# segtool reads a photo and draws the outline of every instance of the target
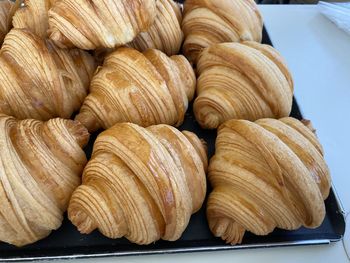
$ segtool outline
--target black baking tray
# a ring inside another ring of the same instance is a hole
[[[341,240],[345,230],[344,213],[333,187],[329,196],[325,202],[326,208],[326,216],[322,225],[316,229],[311,229],[301,228],[295,231],[288,231],[277,229],[272,233],[266,236],[256,236],[247,232],[244,237],[242,244],[234,246],[227,245],[220,239],[215,237],[210,233],[205,214],[205,203],[200,211],[192,216],[189,224],[183,235],[179,240],[174,242],[158,241],[151,245],[143,246],[136,245],[129,242],[125,239],[119,239],[113,240],[105,237],[97,231],[89,235],[81,235],[66,217],[62,225],[57,231],[53,231],[50,236],[34,244],[19,248],[4,243],[0,243],[0,261],[27,261],[43,259],[60,259],[83,258],[152,254],[227,250],[251,248],[306,245],[325,244]],[[194,117],[191,104],[183,124],[180,128],[182,130],[189,130],[195,132],[198,136],[206,141],[208,146],[209,157],[213,156],[216,131],[210,131],[201,129]],[[302,116],[296,101],[294,101],[291,116],[301,120]],[[91,154],[92,146],[97,134],[93,134],[88,146],[85,150],[89,158]],[[272,44],[265,29],[264,28],[263,43]],[[208,193],[211,191],[209,185]]]

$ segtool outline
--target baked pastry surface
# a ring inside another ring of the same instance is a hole
[[[73,113],[79,109],[88,92],[89,84],[95,68],[95,63],[91,55],[82,50],[74,49],[70,50],[60,49],[50,41],[43,39],[31,32],[25,29],[12,29],[7,35],[0,51],[0,113],[13,116],[19,119],[31,118],[41,120],[48,120],[55,117],[70,118]]]
[[[166,124],[179,126],[183,122],[188,105],[189,100],[193,99],[195,88],[196,78],[193,70],[186,58],[180,55],[169,57],[160,51],[151,48],[143,53],[131,48],[123,47],[107,56],[102,67],[100,67],[97,73],[92,80],[90,88],[90,93],[85,100],[79,114],[75,118],[87,127],[89,131],[95,131],[101,128],[107,129],[117,123],[126,122],[131,122],[145,127],[156,124]]]
[[[79,123],[71,120],[57,119],[52,119],[45,123],[40,121],[30,119],[18,121],[12,117],[0,114],[0,225],[0,240],[18,246],[22,246],[33,243],[49,235],[51,231],[59,228],[63,219],[63,214],[66,210],[72,193],[80,183],[80,177],[87,160],[83,148],[89,140],[89,132]]]
[[[184,10],[182,27],[185,37],[183,48],[183,53],[192,63],[196,64],[199,53],[205,48],[218,43],[230,42],[251,41],[261,42],[263,25],[262,17],[254,0],[186,0],[184,4]]]
[[[110,238],[119,238],[124,236],[132,242],[139,244],[149,244],[160,239],[172,241],[178,240],[187,226],[191,215],[200,209],[206,194],[206,181],[205,172],[207,164],[206,148],[196,135],[188,131],[181,132],[168,125],[158,125],[145,128],[129,123],[121,123],[116,125],[100,134],[95,142],[92,156],[83,173],[83,184],[73,193],[68,210],[68,217],[81,233],[87,234],[97,229],[104,235]]]
[[[221,125],[218,132],[215,155],[210,161],[208,172],[208,177],[213,189],[208,199],[207,208],[207,216],[210,228],[213,234],[231,244],[241,243],[245,232],[249,231],[257,235],[266,235],[273,231],[276,227],[289,230],[293,230],[303,226],[310,228],[315,228],[321,225],[325,216],[325,208],[324,201],[328,196],[331,184],[329,171],[324,159],[322,147],[314,133],[301,122],[291,117],[279,119],[263,119],[253,122],[242,120],[231,120]]]
[[[153,23],[156,16],[156,0],[61,0],[56,2],[49,12],[49,36],[59,47],[76,47],[87,50],[91,50],[99,48],[114,48],[129,43],[141,32],[147,31]]]
[[[293,81],[290,73],[282,57],[273,47],[255,42],[248,41],[240,43],[224,43],[214,45],[206,49],[200,54],[197,66],[198,79],[197,82],[197,97],[194,103],[194,112],[197,120],[203,128],[214,129],[224,122],[231,119],[244,119],[254,121],[261,118],[280,118],[289,116],[292,107],[293,95]]]

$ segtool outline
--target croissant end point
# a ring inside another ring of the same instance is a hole
[[[229,219],[225,218],[217,218],[209,221],[209,226],[211,230],[215,237],[221,237],[228,244],[234,245],[242,243],[243,238],[244,236],[245,230],[235,222],[231,222]]]
[[[314,133],[316,133],[316,130],[313,126],[311,121],[306,119],[302,119],[301,122]]]
[[[75,121],[77,121],[81,123],[89,132],[94,132],[101,128],[98,122],[92,114],[88,112],[81,112],[75,117]]]
[[[190,63],[184,56],[180,55],[175,55],[177,56],[172,56],[171,58],[177,65],[180,70],[181,74],[181,78],[184,83],[186,89],[185,92],[188,99],[190,101],[193,99],[195,91],[196,85],[196,77],[193,69]]]
[[[80,147],[84,147],[88,143],[90,136],[90,135],[87,129],[78,121],[69,120],[67,124],[67,128],[71,134],[76,140]]]
[[[48,35],[50,40],[54,42],[55,45],[61,48],[73,48],[74,46],[60,31],[56,30],[49,29],[47,33]]]
[[[95,230],[97,228],[96,227],[93,223],[93,222],[88,215],[80,210],[73,210],[73,209],[68,211],[68,217],[71,222],[75,225],[80,233],[84,234],[88,234]]]
[[[219,116],[214,112],[207,112],[207,109],[206,109],[202,107],[197,107],[201,110],[194,112],[197,120],[202,128],[207,129],[215,129],[219,126],[221,122]],[[195,105],[194,108],[195,109],[196,109]]]
[[[206,172],[208,167],[207,148],[207,144],[203,139],[199,139],[194,133],[188,131],[184,131],[181,133],[183,133],[193,146],[199,155],[203,163],[204,169]]]

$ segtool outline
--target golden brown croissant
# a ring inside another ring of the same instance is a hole
[[[183,40],[183,33],[181,29],[182,15],[181,9],[180,5],[176,3],[172,0],[157,0],[157,16],[154,23],[147,32],[143,32],[139,34],[129,46],[133,47],[142,52],[146,50],[151,48],[160,50],[170,56],[178,54]]]
[[[45,123],[35,120],[28,120],[19,121],[5,115],[0,115],[0,208],[0,240],[17,246],[21,246],[32,243],[45,237],[60,226],[63,219],[63,214],[67,208],[71,194],[80,183],[80,176],[87,161],[82,147],[88,142],[89,135],[86,129],[79,123],[71,120],[57,119],[52,119]]]
[[[257,235],[265,235],[273,231],[275,227],[291,230],[298,228],[302,225],[309,228],[318,227],[323,221],[325,214],[325,208],[323,200],[327,198],[330,188],[330,180],[329,171],[324,159],[322,147],[314,133],[301,122],[293,118],[287,117],[279,120],[271,119],[263,119],[253,122],[242,120],[231,120],[220,126],[216,143],[216,152],[209,165],[209,180],[214,189],[209,197],[207,207],[207,215],[210,228],[214,235],[232,244],[241,243],[245,231],[249,231]]]
[[[196,63],[198,56],[202,49],[217,43],[247,41],[254,41],[261,42],[262,36],[263,21],[257,6],[254,0],[186,0],[184,6],[184,16],[182,24],[182,29],[185,35],[185,41],[183,47],[183,51],[186,57],[192,62]]]
[[[55,117],[69,118],[73,113],[79,109],[87,93],[90,80],[95,69],[95,64],[93,58],[87,53],[78,49],[70,50],[64,50],[57,47],[51,42],[42,40],[41,38],[26,30],[20,29],[12,29],[6,37],[0,53],[0,112],[9,115],[14,116],[20,119],[31,118],[41,120],[46,120]]]
[[[141,32],[147,31],[154,21],[156,14],[156,0],[61,0],[56,2],[49,12],[49,34],[51,39],[60,47],[77,47],[83,49],[90,50],[103,47],[112,48],[123,45],[131,41]]]
[[[30,31],[43,38],[47,38],[48,22],[48,11],[51,7],[57,0],[24,0],[24,6],[18,10],[15,14],[13,18],[13,24],[14,28],[25,28],[30,30]]]
[[[194,112],[197,120],[203,128],[213,129],[218,127],[223,122],[230,119],[245,119],[253,121],[262,118],[279,118],[289,116],[292,107],[293,91],[293,80],[283,59],[277,51],[270,46],[261,44],[254,42],[244,42],[242,43],[226,43],[214,45],[204,50],[199,57],[197,67],[199,77],[197,81],[197,92],[198,96],[194,103]]]
[[[188,101],[192,99],[195,91],[195,75],[191,66],[184,56],[172,56],[170,58],[160,51],[154,49],[150,49],[142,53],[134,49],[123,47],[110,54],[105,60],[104,64],[95,75],[91,83],[90,89],[90,93],[86,98],[80,111],[76,118],[87,127],[89,131],[94,131],[100,128],[108,128],[117,123],[124,122],[131,122],[145,127],[156,124],[166,124],[179,126],[183,122],[184,116],[188,106]]]
[[[191,214],[200,209],[206,194],[206,183],[205,172],[207,159],[205,147],[195,134],[186,131],[182,133],[175,128],[167,125],[160,125],[143,128],[135,124],[128,123],[116,124],[116,125],[99,135],[95,143],[92,156],[83,173],[83,184],[74,191],[68,209],[68,217],[81,233],[88,234],[97,228],[104,235],[110,238],[119,238],[124,236],[132,242],[139,244],[149,244],[160,239],[173,241],[179,238],[188,224]]]
[[[10,30],[12,26],[12,18],[14,14],[20,5],[20,1],[18,0],[14,4],[12,1],[8,0],[2,0],[4,1],[0,1],[0,47],[6,35]]]

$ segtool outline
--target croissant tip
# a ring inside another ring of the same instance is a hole
[[[78,122],[84,126],[90,133],[97,131],[100,127],[98,122],[95,118],[93,114],[89,112],[80,112],[75,118],[74,120]]]
[[[241,226],[227,218],[213,218],[209,217],[209,225],[211,230],[214,235],[214,236],[219,237],[226,242],[226,244],[234,245],[241,244],[244,236],[245,230],[242,226]]]
[[[49,38],[54,44],[60,48],[64,49],[67,48],[74,48],[74,46],[61,32],[57,30],[49,29],[47,32],[47,34]]]
[[[68,124],[67,122],[67,127],[71,134],[76,140],[80,147],[82,148],[86,146],[90,138],[90,134],[84,125],[80,122],[76,120],[69,120]]]
[[[301,122],[314,133],[316,133],[316,130],[313,126],[311,121],[306,119],[302,119]]]
[[[204,117],[202,112],[199,112],[196,114],[196,110],[195,113],[198,117],[196,117],[197,120],[200,125],[203,129],[217,129],[221,123],[219,116],[217,114],[213,113],[210,112],[205,114],[205,116]],[[204,111],[203,107],[202,110],[203,111]]]
[[[196,87],[196,75],[193,68],[191,63],[182,55],[175,55],[170,58],[177,64],[177,66],[180,70],[181,74],[181,78],[184,84],[185,88],[186,95],[189,101],[193,99]]]
[[[68,217],[72,224],[76,226],[78,230],[81,234],[89,234],[96,229],[96,227],[93,223],[92,221],[86,214],[79,210],[69,209],[68,210]]]
[[[206,141],[197,137],[197,135],[189,131],[184,131],[181,133],[183,133],[193,146],[199,155],[203,163],[204,169],[206,171],[207,171],[208,165],[208,152],[207,145]]]

